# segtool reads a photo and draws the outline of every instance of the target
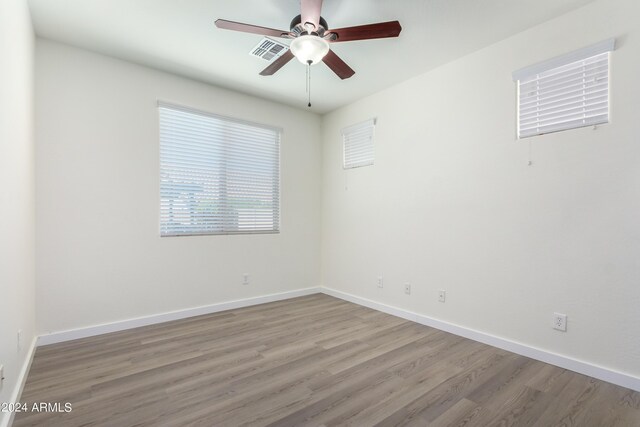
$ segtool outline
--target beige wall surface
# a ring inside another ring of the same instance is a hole
[[[8,402],[19,385],[19,375],[25,364],[35,336],[34,290],[35,248],[35,198],[34,175],[33,102],[33,73],[34,37],[26,0],[2,0],[0,5],[0,213],[0,364],[4,365],[4,380],[0,389],[0,402]],[[0,412],[0,425],[7,422],[10,414]],[[18,331],[21,331],[21,340],[18,344]]]
[[[640,89],[640,4],[634,0],[600,0],[408,81],[326,115],[323,122],[323,182],[322,277],[324,286],[596,365],[640,377],[640,166],[639,109]],[[596,129],[586,128],[516,140],[516,87],[510,75],[515,70],[593,44],[615,36],[618,45],[611,58],[611,122]],[[348,125],[377,116],[374,166],[343,171],[340,130]],[[553,312],[568,314],[568,332],[559,332],[551,328]],[[446,303],[437,302],[439,289],[447,290]],[[412,295],[404,295],[404,282],[412,284]],[[377,277],[383,275],[384,288],[377,288]]]
[[[38,38],[36,49],[36,69],[37,295],[37,324],[39,333],[56,332],[212,304],[315,286],[319,285],[320,215],[320,118],[316,115]],[[281,153],[281,230],[280,234],[159,237],[159,159],[158,100],[282,128]],[[250,285],[242,286],[244,273],[250,274]]]

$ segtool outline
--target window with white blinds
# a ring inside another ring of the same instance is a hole
[[[160,236],[169,236],[279,232],[279,168],[280,130],[276,128],[250,123],[159,102],[160,145]]]
[[[375,119],[371,119],[348,127],[342,130],[343,146],[343,168],[345,169],[366,166],[374,164],[374,137]]]
[[[609,53],[614,47],[614,40],[608,40],[596,45],[514,72],[514,78],[518,85],[518,137],[522,138],[554,132],[605,123],[609,121]]]

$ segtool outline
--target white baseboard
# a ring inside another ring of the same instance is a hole
[[[313,294],[320,293],[321,289],[317,287],[303,289],[232,301],[153,315],[109,323],[70,330],[55,332],[49,334],[41,335],[38,340],[38,346],[42,346],[119,331],[175,320],[239,308],[298,297]]]
[[[566,369],[640,392],[640,378],[597,365],[572,358],[479,331],[429,317],[343,292],[329,288],[324,287],[320,290],[326,294],[354,303],[428,326],[512,352],[521,355]]]
[[[15,403],[18,402],[22,394],[33,359],[37,345],[38,340],[35,336],[32,341],[25,360],[17,378],[17,381],[9,402]],[[0,427],[7,427],[12,425],[15,414],[15,412],[5,413],[0,412],[1,417],[0,420]]]

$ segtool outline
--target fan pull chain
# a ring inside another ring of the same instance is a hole
[[[311,96],[311,74],[310,67],[312,63],[311,59],[310,61],[307,61],[307,84],[308,102],[308,106],[310,109],[311,105],[311,100],[310,102]]]

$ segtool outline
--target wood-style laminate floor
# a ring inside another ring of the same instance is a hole
[[[640,426],[640,393],[327,296],[320,294],[181,320],[38,348],[22,397],[24,402],[71,402],[73,411],[66,413],[18,413],[13,426],[181,426],[400,426]]]

